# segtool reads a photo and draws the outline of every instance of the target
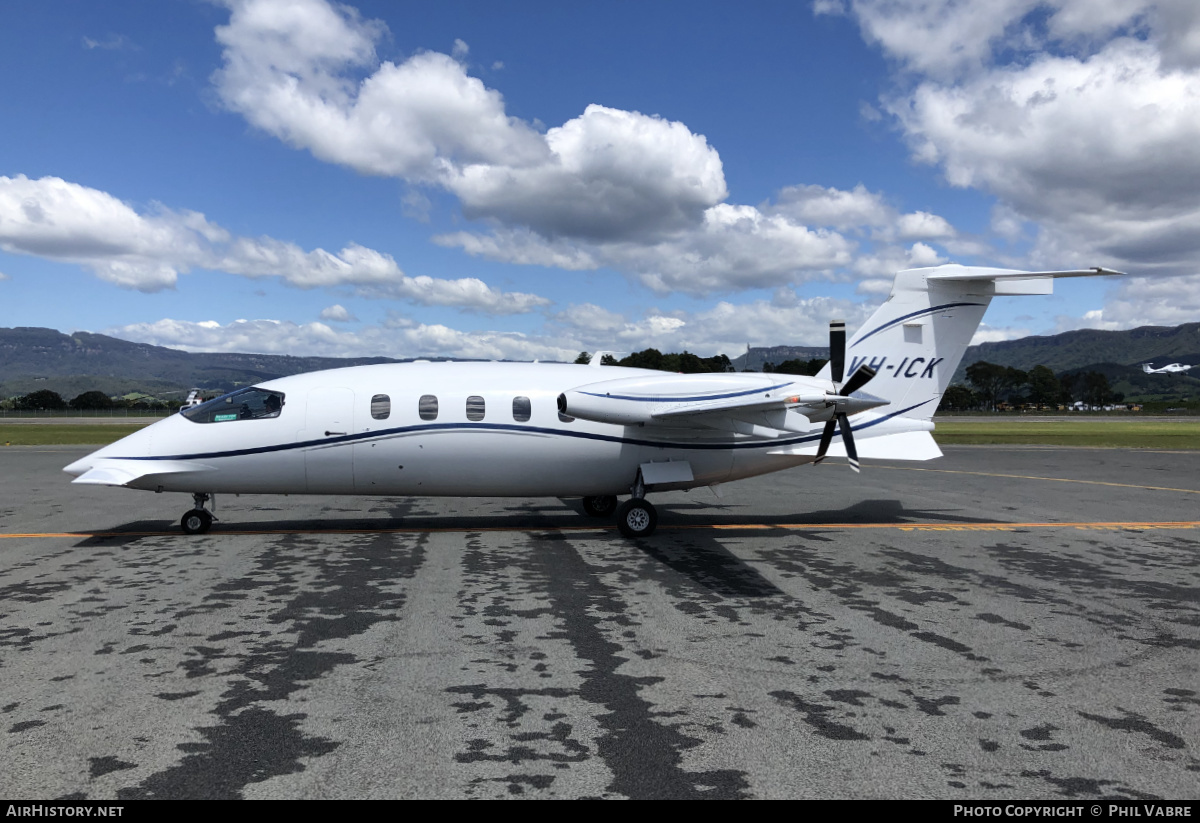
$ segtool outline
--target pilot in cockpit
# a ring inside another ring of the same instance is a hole
[[[264,410],[263,417],[275,417],[279,415],[281,411],[281,401],[278,395],[271,394],[264,401]]]

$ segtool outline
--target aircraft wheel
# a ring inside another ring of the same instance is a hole
[[[596,496],[594,497],[584,497],[582,501],[583,508],[588,515],[592,517],[610,517],[616,509],[618,502],[616,496]]]
[[[646,500],[638,498],[632,498],[621,505],[617,512],[618,529],[624,536],[632,538],[645,537],[653,533],[657,524],[657,516],[655,508]]]
[[[193,509],[185,514],[181,520],[181,527],[186,534],[202,534],[208,532],[212,524],[213,520],[212,516],[207,510],[201,509]]]

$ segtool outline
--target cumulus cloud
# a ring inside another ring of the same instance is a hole
[[[973,336],[969,345],[978,345],[983,343],[998,342],[1023,338],[1028,336],[1032,333],[1029,328],[1009,327],[999,327],[986,324],[981,324]]]
[[[850,11],[868,41],[876,44],[900,67],[899,89],[881,101],[902,131],[916,160],[937,166],[951,185],[981,189],[999,198],[993,213],[993,231],[1011,242],[1033,244],[1023,266],[1105,265],[1148,275],[1194,275],[1200,244],[1200,6],[1191,0],[998,0],[984,4],[936,0],[851,0]],[[1107,307],[1106,316],[1150,317],[1152,305],[1130,296],[1141,309]],[[963,238],[946,237],[945,248],[964,250]],[[1155,317],[1176,316],[1161,305]]]
[[[495,260],[578,270],[612,267],[659,293],[678,291],[701,294],[770,287],[817,277],[849,262],[857,244],[842,235],[867,226],[899,240],[931,240],[954,235],[946,220],[922,211],[905,216],[861,185],[849,192],[803,185],[782,191],[778,203],[755,207],[725,203],[728,193],[720,156],[703,136],[661,116],[592,104],[564,124],[546,129],[507,115],[502,95],[468,73],[467,44],[457,41],[451,55],[423,51],[398,62],[378,60],[375,46],[386,30],[382,23],[363,20],[354,10],[322,1],[235,0],[228,25],[216,29],[224,63],[212,80],[223,103],[264,131],[319,158],[368,174],[398,177],[412,185],[437,187],[456,195],[466,218],[483,223],[485,228],[440,234],[434,242]]]
[[[628,317],[592,304],[574,304],[548,317],[544,326],[529,333],[494,331],[465,331],[440,324],[427,324],[392,311],[384,322],[351,330],[336,329],[325,322],[299,323],[271,319],[237,320],[227,323],[170,319],[108,328],[102,331],[118,338],[193,351],[253,352],[327,356],[450,357],[472,359],[549,360],[572,361],[580,351],[637,351],[652,346],[664,351],[689,351],[705,356],[721,353],[734,357],[748,345],[826,345],[829,319],[845,318],[852,330],[865,321],[875,307],[842,299],[800,298],[785,288],[775,299],[739,304],[724,302],[699,312],[667,311],[651,307],[638,317]],[[327,309],[321,320],[338,321],[334,311]]]
[[[298,289],[349,286],[369,294],[493,314],[525,313],[549,304],[550,300],[531,294],[497,291],[474,277],[451,280],[406,275],[390,255],[352,243],[335,254],[319,248],[307,251],[294,244],[268,237],[236,237],[198,212],[173,210],[160,205],[142,213],[110,194],[51,176],[35,180],[19,175],[12,178],[0,176],[0,247],[6,251],[79,264],[93,271],[100,278],[126,288],[152,292],[174,287],[180,274],[195,268],[213,269],[251,278],[272,277]]]
[[[358,318],[340,304],[335,304],[324,309],[320,314],[320,319],[335,322],[357,322]]]
[[[213,321],[200,322],[165,319],[156,322],[133,324],[105,329],[104,333],[118,338],[191,351],[244,352],[309,356],[383,356],[399,358],[448,356],[469,359],[572,360],[579,350],[559,347],[547,339],[510,332],[466,332],[438,324],[400,323],[369,327],[353,332],[336,330],[321,321],[304,324],[274,320],[238,320],[224,324]]]
[[[1121,279],[1102,309],[1088,312],[1081,318],[1064,316],[1057,318],[1058,330],[1062,331],[1076,328],[1125,329],[1143,326],[1172,326],[1195,322],[1200,315],[1200,275],[1159,277],[1133,277]]]

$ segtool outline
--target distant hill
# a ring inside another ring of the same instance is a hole
[[[954,377],[954,382],[966,383],[965,368],[975,362],[984,361],[1027,371],[1038,365],[1045,365],[1060,374],[1094,371],[1104,374],[1112,390],[1124,395],[1127,400],[1146,401],[1171,401],[1200,398],[1200,322],[1171,327],[1150,326],[1118,331],[1078,330],[1050,336],[1032,336],[1015,340],[987,343],[969,347]],[[1140,365],[1147,361],[1159,366],[1174,362],[1197,366],[1193,371],[1182,374],[1145,375]]]
[[[776,366],[788,360],[811,360],[815,358],[827,359],[829,355],[828,347],[775,346],[771,347],[749,347],[746,353],[730,359],[736,371],[741,371],[747,368],[756,371],[761,371],[764,364],[769,362]]]
[[[1162,365],[1168,362],[1178,362],[1190,365],[1200,364],[1200,322],[1173,327],[1148,326],[1124,331],[1078,330],[1051,336],[1032,336],[1014,340],[987,343],[968,347],[962,363],[967,365],[981,360],[1025,370],[1042,364],[1057,372],[1099,363],[1130,365],[1152,362]]]
[[[47,328],[20,327],[0,330],[0,398],[17,396],[41,389],[56,391],[67,400],[87,390],[98,390],[111,395],[139,391],[154,394],[199,387],[221,392],[283,376],[322,369],[398,361],[387,358],[337,358],[247,354],[192,353],[152,345],[129,342],[98,334],[79,332],[69,335]]]

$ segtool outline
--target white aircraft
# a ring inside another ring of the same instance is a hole
[[[1183,373],[1191,369],[1192,365],[1185,365],[1178,363],[1173,363],[1157,369],[1153,368],[1151,363],[1144,363],[1142,366],[1144,372],[1148,374],[1175,373]]]
[[[831,360],[817,377],[751,373],[685,374],[600,366],[600,353],[588,365],[535,363],[417,362],[344,368],[278,378],[190,407],[64,467],[80,483],[193,494],[194,507],[182,516],[182,529],[190,534],[207,532],[216,517],[204,506],[218,493],[339,494],[490,497],[501,496],[581,498],[587,514],[601,518],[616,511],[619,530],[630,538],[652,534],[658,516],[646,493],[720,484],[845,455],[856,472],[859,457],[925,461],[942,455],[931,435],[934,412],[993,295],[1051,294],[1054,278],[1118,274],[1104,269],[1034,272],[948,265],[898,272],[889,298],[846,344],[844,322],[830,324]],[[620,493],[631,497],[618,507]]]

